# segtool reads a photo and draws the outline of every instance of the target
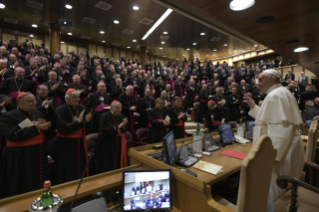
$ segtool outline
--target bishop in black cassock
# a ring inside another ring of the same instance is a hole
[[[218,105],[212,100],[210,100],[207,105],[208,105],[208,111],[207,111],[205,120],[206,120],[205,126],[205,130],[208,132],[212,132],[213,130],[217,129],[218,125],[222,123],[222,119],[227,117],[226,116],[224,110],[224,108]]]
[[[24,193],[43,188],[44,181],[49,180],[46,145],[46,140],[44,132],[47,131],[51,123],[45,121],[42,113],[36,110],[36,100],[33,94],[23,92],[17,96],[18,104],[18,108],[2,115],[0,119],[0,129],[6,139],[6,147],[4,150],[0,166],[0,198],[3,198]]]
[[[97,144],[97,161],[96,168],[97,174],[117,169],[127,167],[127,152],[125,136],[126,126],[128,121],[121,112],[122,111],[122,107],[121,103],[116,100],[111,103],[111,110],[101,115],[99,123],[99,134]]]
[[[185,111],[183,110],[182,105],[182,101],[180,97],[175,97],[173,101],[173,106],[168,109],[167,113],[170,118],[171,125],[170,126],[170,130],[173,130],[175,139],[184,138],[185,136],[185,123],[187,119],[187,116]]]
[[[79,104],[79,92],[74,89],[68,89],[66,93],[66,103],[56,109],[55,118],[55,123],[56,121],[58,131],[56,145],[56,158],[54,158],[54,183],[59,184],[78,179],[80,179],[86,165],[87,161],[88,151],[88,147],[85,132],[85,125],[89,125],[92,115],[89,111],[85,106]],[[88,177],[88,171],[87,174]]]
[[[139,119],[138,128],[148,128],[148,111],[155,107],[155,101],[151,96],[151,90],[148,88],[146,88],[144,93],[144,97],[140,98],[138,102],[137,109],[139,111],[140,115]]]
[[[126,91],[118,97],[118,101],[122,104],[122,114],[126,117],[128,118],[127,128],[125,128],[133,133],[135,132],[135,124],[134,111],[136,111],[136,104],[135,99],[133,95],[134,89],[131,85],[130,85],[126,87]]]

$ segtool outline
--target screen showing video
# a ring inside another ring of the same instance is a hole
[[[123,209],[128,211],[129,210],[139,210],[143,209],[152,210],[152,209],[156,210],[163,209],[167,210],[171,210],[172,207],[170,189],[170,171],[160,171],[140,172],[124,172],[123,175],[124,188],[123,199]]]
[[[224,143],[225,144],[230,144],[235,140],[234,135],[232,131],[231,125],[229,124],[221,124],[223,125],[219,125],[219,129],[222,131],[221,136]]]

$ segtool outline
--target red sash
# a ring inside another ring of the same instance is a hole
[[[44,134],[43,132],[39,132],[41,133],[37,136],[21,141],[14,142],[7,140],[6,142],[6,146],[11,147],[16,147],[29,146],[33,145],[40,144],[44,143],[46,139]]]
[[[123,133],[120,129],[119,132],[116,136],[120,136],[121,138],[121,168],[127,167],[127,149],[126,142],[125,133]],[[103,135],[103,134],[100,130],[100,134]]]
[[[207,103],[209,101],[206,99],[200,99],[200,102]]]
[[[88,145],[85,132],[83,128],[82,128],[78,130],[68,134],[63,134],[58,131],[57,134],[58,137],[69,138],[82,138],[83,142],[84,149],[86,154],[86,162],[88,162]],[[89,175],[89,168],[87,171],[87,178]]]
[[[103,105],[99,104],[99,105],[92,107],[94,112],[101,112],[105,110],[104,107],[108,107],[110,105],[106,104],[108,105]]]
[[[162,119],[154,119],[161,122],[165,121]],[[149,122],[148,125],[149,127],[153,127],[152,126]]]
[[[183,120],[179,120],[179,122],[174,124],[171,124],[171,126],[182,127],[183,129],[183,133],[185,137],[185,125]]]
[[[212,124],[213,126],[217,126],[218,125],[223,123],[220,121],[213,121]]]

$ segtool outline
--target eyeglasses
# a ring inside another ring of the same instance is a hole
[[[35,98],[34,100],[26,100],[27,103],[31,103],[36,102]]]

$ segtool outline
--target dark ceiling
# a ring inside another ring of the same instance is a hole
[[[4,18],[13,18],[19,21],[18,25],[10,24],[11,28],[27,27],[38,32],[48,33],[49,29],[49,23],[54,23],[58,19],[65,17],[66,20],[72,22],[72,27],[62,27],[61,30],[63,40],[67,41],[75,38],[83,42],[91,42],[110,46],[114,43],[120,43],[122,48],[130,46],[133,51],[139,51],[139,45],[147,45],[149,54],[171,58],[182,58],[184,57],[205,59],[206,58],[212,59],[240,53],[244,50],[254,50],[253,44],[257,43],[248,38],[243,41],[227,35],[211,28],[203,24],[184,16],[177,12],[173,11],[167,19],[148,37],[146,41],[140,40],[151,27],[162,15],[168,8],[158,4],[158,1],[142,0],[90,0],[66,0],[66,3],[74,7],[70,10],[64,8],[65,0],[36,0],[32,1],[2,0],[6,7],[0,14],[0,25],[8,24],[4,22]],[[96,7],[97,3],[106,3],[112,6],[106,11]],[[139,22],[144,18],[154,21],[148,25]],[[169,39],[165,40],[160,39],[164,31],[168,32]],[[96,20],[91,24],[82,21],[85,17]],[[122,30],[131,30],[133,34],[124,34]],[[38,29],[31,28],[31,24],[38,24]],[[136,5],[141,9],[136,11],[131,8]],[[92,37],[88,40],[81,38],[83,35]],[[219,37],[220,41],[210,41],[214,37]],[[113,20],[118,20],[120,24],[114,24]],[[34,8],[27,5],[35,5],[39,8]],[[73,32],[72,36],[67,35],[68,32]],[[199,35],[202,31],[206,34],[203,36]],[[258,49],[265,47],[259,44]],[[101,29],[106,34],[100,34]],[[138,42],[131,42],[134,38]],[[161,44],[162,40],[166,44]],[[192,44],[196,42],[196,47]],[[199,3],[205,1],[196,1]],[[189,51],[185,50],[190,47]],[[101,43],[104,39],[105,43]]]
[[[276,52],[298,63],[317,74],[319,74],[319,2],[318,0],[265,0],[257,0],[252,7],[242,11],[233,11],[229,9],[229,0],[176,0],[172,1],[168,0],[161,0],[162,5],[180,9],[196,17],[200,16],[210,22],[217,21],[262,44],[267,46]],[[273,21],[266,23],[256,23],[257,19],[265,16],[275,16]],[[294,53],[293,49],[302,46],[309,47],[309,51]],[[299,40],[299,42],[291,43],[285,43],[291,40]]]

